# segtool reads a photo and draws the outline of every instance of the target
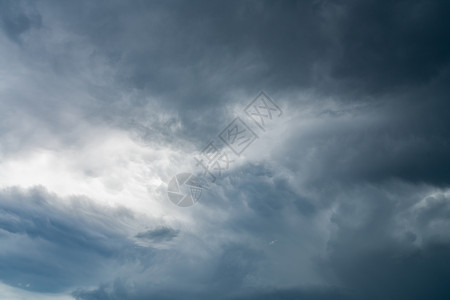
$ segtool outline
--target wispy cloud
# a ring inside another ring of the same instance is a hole
[[[449,88],[450,45],[448,41],[450,5],[443,1],[290,1],[277,3],[269,1],[158,1],[129,3],[124,1],[22,1],[1,1],[0,7],[0,299],[362,299],[447,299],[450,294],[444,279],[448,278],[450,153]],[[257,142],[240,155],[224,176],[204,190],[200,202],[189,208],[176,207],[166,196],[167,183],[178,173],[191,171],[195,164],[194,157],[238,115],[258,133]],[[261,135],[253,121],[245,117],[244,108],[263,89],[283,108],[283,117]]]

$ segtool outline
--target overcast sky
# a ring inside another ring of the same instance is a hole
[[[0,0],[0,299],[75,299],[79,300],[136,299],[302,299],[307,300],[406,299],[450,299],[450,1],[428,0],[200,1],[88,1],[28,1]],[[167,193],[168,183],[177,173],[202,173],[194,159],[211,141],[220,142],[220,133],[237,117],[258,137],[239,155],[228,152],[234,162],[202,191],[198,204],[181,208],[170,201]],[[264,130],[245,114],[245,109],[263,90],[280,109],[265,124]]]

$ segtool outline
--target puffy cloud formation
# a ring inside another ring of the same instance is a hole
[[[244,1],[4,1],[0,2],[0,299],[247,299],[449,299],[450,291],[446,280],[450,275],[450,110],[449,98],[450,56],[450,3],[443,1]],[[180,208],[167,199],[167,184],[176,173],[198,171],[194,157],[236,117],[240,117],[259,137],[239,156],[234,156],[230,168],[204,190],[196,206]],[[245,115],[244,108],[264,89],[284,112],[263,132]]]

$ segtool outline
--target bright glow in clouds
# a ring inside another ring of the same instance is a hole
[[[450,2],[425,0],[363,1],[93,1],[0,0],[0,299],[108,300],[179,299],[253,300],[258,299],[368,299],[450,299],[448,283],[450,276],[450,167],[449,70]],[[243,153],[229,157],[233,162],[202,195],[196,206],[180,208],[167,199],[166,186],[174,175],[186,172],[197,174],[203,171],[194,159],[211,141],[221,145],[218,135],[238,116],[259,136]],[[263,118],[268,106],[247,106],[263,89],[283,111],[264,131],[245,115],[245,108]]]
[[[46,149],[34,149],[27,151],[26,155],[3,160],[0,165],[0,183],[2,187],[15,186],[28,188],[39,185],[61,196],[83,195],[104,203],[119,205],[142,212],[147,212],[157,216],[162,213],[161,201],[165,201],[157,191],[165,182],[161,175],[174,170],[170,168],[170,163],[183,153],[177,153],[169,149],[154,149],[148,145],[139,145],[124,131],[97,128],[90,131],[89,137],[75,147],[54,151]]]

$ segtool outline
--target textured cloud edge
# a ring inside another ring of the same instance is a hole
[[[450,51],[448,15],[450,6],[442,1],[385,1],[296,1],[277,3],[266,1],[174,1],[170,2],[78,1],[0,1],[0,299],[389,299],[448,299],[450,291],[446,281],[450,274],[450,145],[448,87]],[[194,156],[238,115],[251,124],[242,111],[262,89],[268,93],[285,111],[233,164],[223,176],[203,192],[201,201],[189,209],[177,207],[167,199],[166,185],[175,174],[196,169]]]

